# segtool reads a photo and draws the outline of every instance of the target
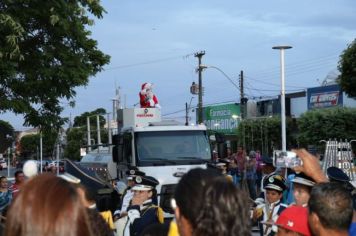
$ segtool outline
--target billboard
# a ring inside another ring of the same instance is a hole
[[[327,86],[311,88],[310,87],[307,91],[308,97],[307,103],[308,101],[308,109],[326,108],[329,107],[342,106],[343,104],[343,98],[341,88],[337,85],[331,85]]]
[[[209,130],[215,130],[222,133],[227,134],[234,134],[238,125],[240,121],[240,105],[235,103],[219,105],[203,107],[203,121]]]

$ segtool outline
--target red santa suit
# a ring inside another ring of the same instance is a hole
[[[145,84],[142,84],[140,93],[139,94],[140,100],[140,104],[141,108],[152,108],[156,107],[157,108],[161,108],[158,102],[158,101],[157,97],[153,94],[152,89],[152,84],[148,83],[143,83]]]

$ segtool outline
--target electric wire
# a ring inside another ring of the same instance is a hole
[[[170,57],[154,60],[142,62],[129,64],[122,65],[111,67],[105,69],[106,71],[111,70],[123,69],[126,68],[140,66],[145,65],[152,64],[169,61],[179,59],[185,59],[193,55],[194,55],[194,53],[190,53],[182,56],[178,56]]]

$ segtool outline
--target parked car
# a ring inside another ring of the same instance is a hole
[[[7,169],[7,165],[6,161],[2,161],[4,160],[0,161],[0,170],[5,169]]]
[[[55,172],[56,172],[57,165],[57,161],[52,161],[52,162],[47,165],[49,166],[46,166],[46,171]],[[64,173],[65,171],[65,162],[63,161],[59,161],[59,171],[60,173]]]

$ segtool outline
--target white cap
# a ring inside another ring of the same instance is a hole
[[[71,183],[78,184],[82,181],[78,178],[66,172],[67,173],[61,174],[57,177],[59,177]]]

